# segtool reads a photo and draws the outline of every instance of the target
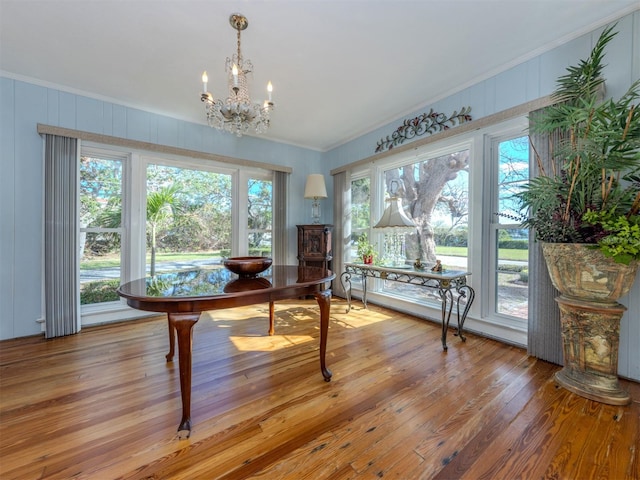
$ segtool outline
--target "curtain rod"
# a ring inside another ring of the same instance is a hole
[[[37,127],[38,134],[48,134],[80,139],[80,140],[93,142],[112,146],[123,147],[128,149],[143,150],[153,152],[208,160],[242,166],[265,169],[287,173],[292,173],[293,169],[289,167],[215,154],[169,146],[112,136],[53,126],[39,123]]]

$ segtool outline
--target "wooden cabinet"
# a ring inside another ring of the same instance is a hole
[[[331,269],[332,251],[332,231],[333,225],[319,224],[312,224],[310,225],[297,225],[298,233],[298,260],[300,266],[306,266],[319,267],[325,269]]]

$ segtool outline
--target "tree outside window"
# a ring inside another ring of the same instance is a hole
[[[387,192],[392,192],[397,187],[395,194],[401,198],[403,207],[416,224],[416,233],[406,235],[406,261],[411,264],[417,257],[427,264],[434,264],[438,255],[446,255],[453,258],[448,259],[449,263],[466,264],[468,227],[468,206],[469,202],[468,189],[469,150],[462,150],[437,157],[421,160],[415,163],[394,168],[384,172],[384,180]]]

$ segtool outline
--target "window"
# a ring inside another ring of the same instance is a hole
[[[83,307],[108,302],[119,302],[119,297],[115,291],[121,280],[122,253],[124,246],[123,241],[123,158],[112,158],[106,155],[82,155],[80,161],[79,212],[80,232],[79,244],[80,248],[80,302]]]
[[[171,270],[203,268],[221,268],[222,257],[241,255],[272,255],[273,191],[273,173],[268,170],[241,168],[196,159],[147,157],[138,152],[119,152],[87,143],[82,145],[80,173],[80,223],[82,324],[89,324],[136,317],[115,292],[119,284],[140,277]]]
[[[424,155],[414,162],[385,170],[382,175],[387,196],[400,196],[405,212],[417,224],[413,233],[385,233],[384,240],[385,252],[381,263],[411,267],[417,258],[427,265],[435,265],[436,259],[441,261],[444,268],[451,270],[468,270],[468,258],[469,174],[470,150],[466,148],[457,148],[434,155]],[[439,298],[439,294],[431,289],[413,286],[397,282],[384,282],[383,291],[421,301],[428,301]],[[398,252],[402,252],[400,263],[397,259]]]
[[[529,152],[528,137],[522,133],[528,126],[527,117],[517,117],[482,129],[447,138],[436,143],[429,143],[377,160],[367,170],[352,174],[352,240],[362,231],[369,231],[373,244],[378,243],[382,252],[384,243],[393,243],[393,237],[369,225],[375,225],[381,217],[390,195],[396,192],[405,211],[417,225],[416,232],[405,234],[404,251],[399,264],[403,268],[410,269],[417,258],[428,268],[437,260],[441,261],[445,269],[470,271],[472,275],[467,280],[476,293],[466,327],[515,343],[526,343],[528,307],[528,230],[522,229],[513,196],[528,179]],[[437,290],[392,281],[372,280],[367,283],[368,299],[422,316],[439,319],[441,300]],[[372,212],[368,224],[357,221],[360,198],[357,194],[361,182],[366,181],[370,195],[367,204]],[[376,261],[383,265],[393,259],[382,253]]]
[[[371,190],[370,188],[371,180],[368,176],[351,180],[351,237],[350,250],[348,254],[348,261],[355,262],[361,262],[357,255],[356,243],[361,236],[365,235],[369,236],[370,221],[370,214]]]
[[[147,272],[151,275],[165,271],[204,267],[220,263],[221,256],[230,256],[232,239],[231,234],[232,215],[231,200],[232,179],[230,174],[173,166],[169,166],[152,163],[147,166],[146,220],[147,254]]]
[[[494,218],[491,224],[491,279],[492,293],[490,298],[491,310],[494,313],[524,320],[528,319],[528,231],[519,227],[520,219],[519,208],[513,197],[529,178],[529,145],[527,136],[497,138],[492,141],[492,162],[495,166],[493,178],[494,186],[493,206]]]
[[[247,227],[249,255],[254,256],[272,256],[272,208],[273,200],[272,189],[273,183],[271,179],[248,178]]]
[[[365,172],[367,176],[361,173],[359,176],[354,176],[351,180],[351,213],[350,217],[351,221],[351,239],[349,247],[345,253],[347,262],[361,263],[364,260],[357,255],[357,243],[360,238],[366,237],[369,243],[374,243],[370,235],[370,230],[371,220],[370,216],[371,198],[371,179],[368,172]],[[358,290],[362,290],[362,282],[361,277],[356,275],[350,278],[352,288]]]

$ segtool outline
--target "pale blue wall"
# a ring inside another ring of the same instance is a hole
[[[389,135],[407,118],[411,118],[429,110],[448,114],[465,106],[472,106],[472,119],[479,119],[548,95],[554,91],[557,77],[566,73],[567,66],[575,64],[577,60],[588,56],[602,29],[598,29],[510,69],[491,78],[482,81],[462,91],[388,124],[326,153],[325,158],[332,169],[372,156],[379,140]],[[619,20],[616,30],[619,32],[606,49],[604,76],[606,80],[607,95],[618,99],[640,75],[640,10]],[[640,283],[638,277],[630,294],[621,301],[628,309],[621,322],[621,329],[619,374],[640,381]]]
[[[289,215],[290,223],[288,234],[291,254],[288,263],[295,264],[296,224],[309,223],[310,203],[303,198],[305,180],[308,173],[319,173],[323,164],[321,152],[251,137],[238,137],[222,133],[205,125],[191,123],[20,81],[0,77],[0,244],[0,340],[40,333],[40,326],[35,321],[42,316],[41,286],[42,282],[43,222],[43,138],[36,132],[38,123],[152,143],[291,167]],[[324,207],[322,221],[329,223],[332,209]],[[327,182],[328,194],[332,194],[331,183]]]
[[[432,109],[448,115],[464,106],[472,106],[471,116],[476,120],[548,95],[554,90],[557,77],[566,73],[566,68],[577,60],[588,56],[602,29],[576,39],[488,79],[479,82],[459,92],[407,115],[336,148],[326,153],[325,160],[329,162],[331,169],[374,155],[377,142],[389,135],[407,118],[412,118]],[[619,20],[617,28],[618,34],[607,47],[604,75],[607,81],[607,94],[617,98],[628,89],[634,79],[640,78],[640,48],[638,26],[640,19],[640,10]]]
[[[289,242],[295,250],[295,224],[308,223],[309,205],[302,199],[306,174],[324,172],[327,180],[331,169],[371,156],[378,140],[392,132],[405,117],[328,152],[323,153],[249,137],[238,139],[207,127],[23,82],[0,77],[0,340],[40,333],[35,320],[41,316],[43,230],[42,225],[43,142],[35,127],[40,123],[125,138],[292,167]],[[598,35],[599,31],[579,38],[431,105],[436,110],[447,114],[470,104],[474,120],[552,93],[556,78],[571,64],[587,55]],[[619,33],[607,50],[605,75],[609,94],[617,96],[629,86],[633,79],[640,78],[640,11],[622,18],[618,25]],[[640,380],[640,281],[636,281],[633,291],[624,301],[629,309],[622,321],[620,374]],[[332,223],[331,201],[323,203],[323,222]],[[332,185],[328,180],[327,187],[331,198]],[[407,117],[423,113],[424,108]],[[296,261],[294,251],[289,261]]]

